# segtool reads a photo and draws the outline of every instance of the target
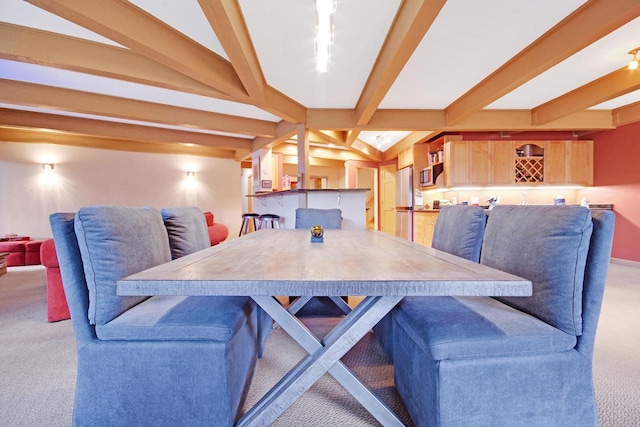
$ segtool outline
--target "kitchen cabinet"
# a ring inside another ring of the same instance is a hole
[[[470,162],[471,162],[469,146],[469,141],[449,141],[444,144],[444,154],[445,162],[444,166],[445,180],[445,186],[450,187],[465,186],[470,185]]]
[[[513,184],[513,146],[511,141],[453,141],[445,143],[445,173],[447,187],[470,186],[506,185]]]
[[[414,242],[431,248],[435,223],[439,212],[432,210],[427,211],[414,211],[413,214],[414,229],[413,234],[413,238]]]
[[[589,140],[570,140],[568,141],[547,141],[545,152],[545,184],[552,185],[593,185],[593,141]]]
[[[413,165],[414,158],[413,157],[413,147],[409,147],[409,148],[403,150],[398,153],[398,169],[401,169]]]
[[[445,159],[445,185],[449,187],[480,186],[505,186],[522,184],[529,185],[593,185],[593,141],[587,140],[516,141],[447,141],[444,145]]]

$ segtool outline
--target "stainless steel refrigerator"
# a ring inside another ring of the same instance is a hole
[[[413,168],[407,167],[396,172],[396,236],[412,241],[413,231]]]

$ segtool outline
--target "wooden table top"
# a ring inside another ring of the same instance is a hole
[[[425,247],[378,231],[362,230],[324,230],[324,243],[310,243],[310,230],[266,230],[258,231],[118,280],[118,295],[335,295],[454,295],[531,296],[531,281],[430,248]]]

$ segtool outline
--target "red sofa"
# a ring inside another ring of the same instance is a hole
[[[226,225],[219,223],[215,223],[214,216],[212,212],[204,212],[204,214],[207,224],[210,241],[211,246],[217,245],[219,243],[223,241],[228,237],[229,231],[228,227]]]
[[[70,315],[61,277],[58,260],[53,239],[48,239],[43,242],[40,248],[40,257],[42,264],[46,269],[47,306],[47,321],[52,322],[69,319]]]
[[[21,240],[4,241],[0,242],[0,252],[8,252],[9,254],[6,259],[7,267],[30,265],[41,265],[40,248],[45,239],[32,240],[26,238]]]

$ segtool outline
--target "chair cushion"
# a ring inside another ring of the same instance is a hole
[[[304,208],[297,208],[296,211],[295,228],[300,229],[309,228],[315,225],[320,225],[325,229],[341,229],[342,221],[342,213],[341,209],[326,209]]]
[[[256,306],[249,297],[193,297],[158,296],[152,297],[130,309],[106,324],[96,326],[96,334],[100,340],[209,340],[227,342],[234,336],[236,332],[250,317]]]
[[[456,205],[443,207],[438,214],[434,229],[432,247],[461,257],[475,262],[479,262],[481,249],[487,216],[482,208],[475,206]]]
[[[161,212],[165,227],[167,229],[172,259],[176,259],[211,246],[209,238],[208,230],[203,212],[198,207],[175,207],[171,208],[164,208]]]
[[[75,230],[82,258],[89,295],[89,305],[88,314],[90,322],[97,325],[107,323],[131,307],[143,301],[149,297],[129,296],[124,297],[116,295],[116,283],[119,279],[171,260],[168,237],[160,212],[156,208],[144,207],[95,206],[82,208],[77,212],[75,219]]]
[[[580,336],[582,327],[582,293],[585,268],[593,226],[590,211],[586,208],[579,206],[539,206],[498,206],[492,210],[487,222],[481,256],[481,263],[531,280],[533,284],[533,293],[531,297],[501,297],[496,299],[533,315],[565,332]]]
[[[407,297],[395,308],[393,317],[398,326],[393,339],[410,339],[435,360],[540,354],[562,352],[572,349],[576,342],[576,336],[565,333],[532,316],[508,306],[490,297]]]

